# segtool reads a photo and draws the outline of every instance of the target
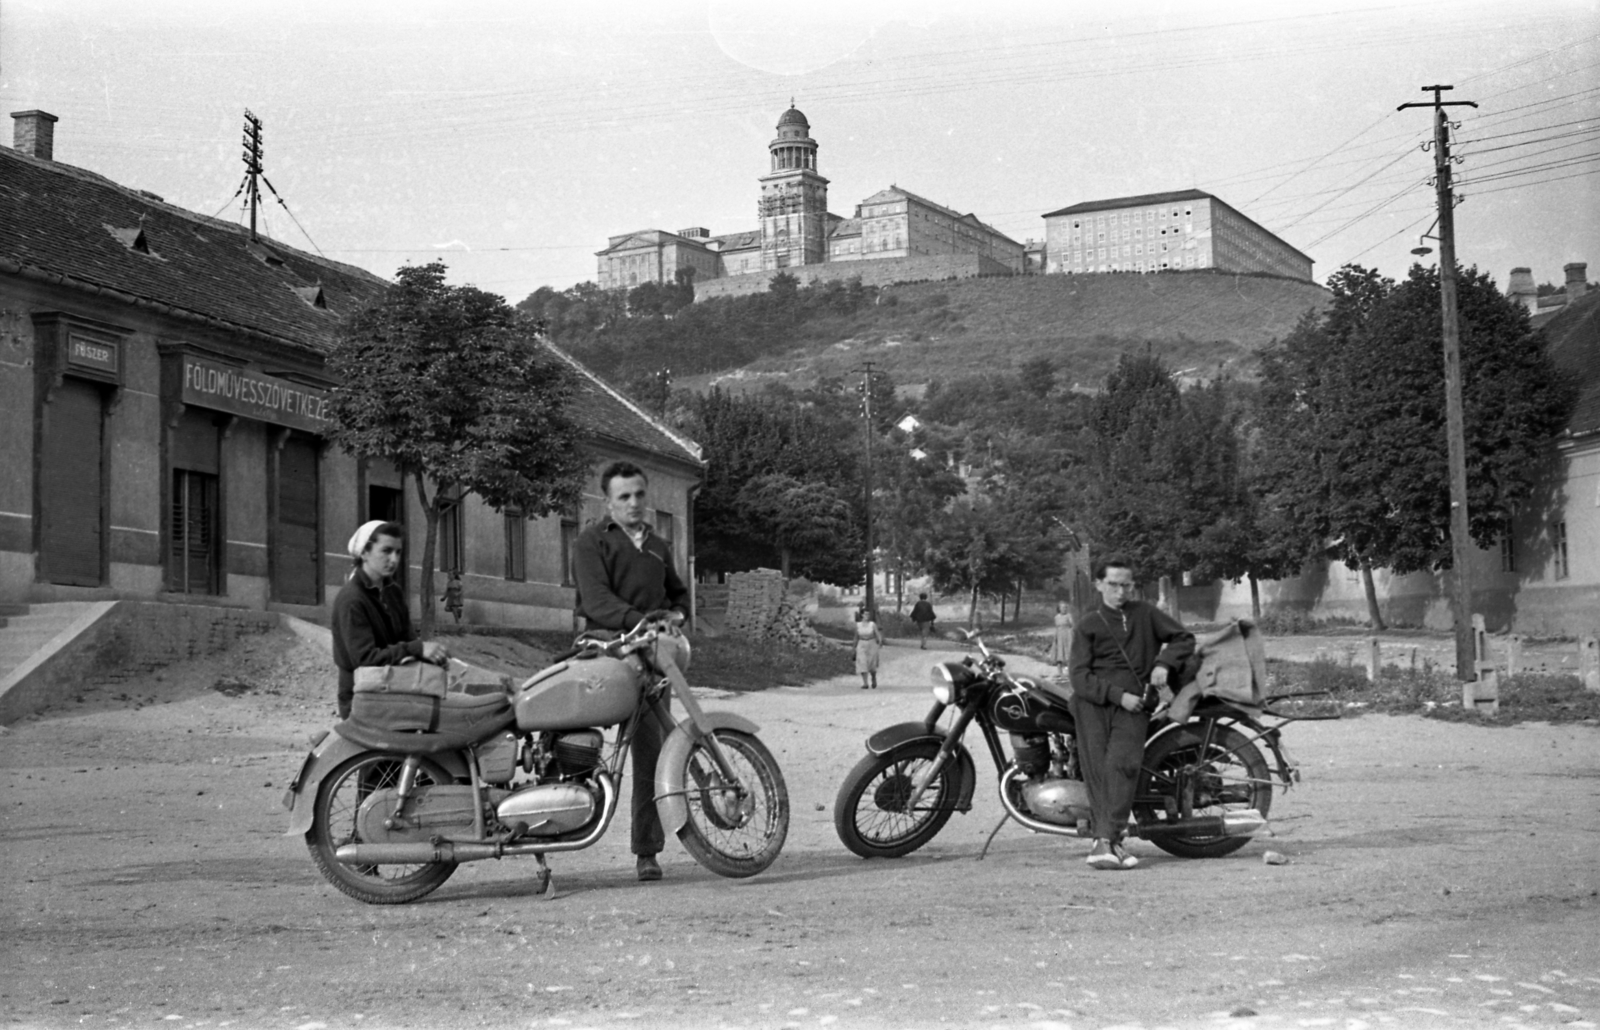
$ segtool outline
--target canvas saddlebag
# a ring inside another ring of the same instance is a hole
[[[435,664],[411,660],[399,665],[356,669],[351,720],[376,729],[393,732],[466,732],[475,724],[491,721],[510,708],[509,678],[464,667],[451,672]]]

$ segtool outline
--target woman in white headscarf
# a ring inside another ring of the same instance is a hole
[[[395,523],[376,520],[364,523],[349,540],[347,548],[356,565],[334,602],[332,620],[333,656],[339,673],[337,702],[339,719],[349,718],[354,689],[354,671],[359,667],[393,665],[412,658],[443,664],[450,658],[442,643],[421,641],[413,628],[404,594],[394,579],[403,558],[403,530]]]

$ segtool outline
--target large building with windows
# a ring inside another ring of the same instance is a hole
[[[33,110],[15,115],[15,146],[0,154],[0,440],[0,604],[131,599],[266,608],[323,620],[351,565],[343,545],[356,525],[374,517],[405,522],[412,556],[420,556],[424,523],[414,484],[387,462],[358,460],[328,442],[326,412],[333,386],[323,359],[344,315],[383,296],[388,283],[360,269],[314,256],[54,160],[54,116]],[[703,473],[699,449],[552,347],[582,378],[573,403],[595,470],[579,509],[535,520],[492,510],[470,495],[444,520],[439,569],[462,571],[468,621],[538,628],[569,628],[575,603],[570,549],[583,522],[604,512],[596,474],[610,460],[627,457],[649,472],[656,527],[670,540],[686,580],[692,569],[691,495]],[[416,564],[405,571],[412,596],[444,584],[423,584]]]
[[[672,283],[689,274],[698,284],[713,279],[805,268],[838,262],[951,257],[972,258],[972,267],[993,274],[1020,274],[1025,270],[1024,247],[971,214],[962,214],[894,185],[858,203],[850,219],[828,212],[827,181],[818,171],[818,144],[803,113],[792,106],[779,117],[775,138],[768,144],[770,171],[759,178],[758,228],[716,237],[706,229],[642,230],[611,237],[598,255],[597,281],[603,289],[628,289],[648,282]]]
[[[1248,273],[1266,273],[1312,281],[1312,259],[1211,194],[1194,189],[1085,202],[1046,213],[1046,271],[1053,273],[1137,272],[1204,269]]]

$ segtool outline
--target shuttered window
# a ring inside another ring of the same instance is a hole
[[[103,582],[104,517],[103,504],[103,402],[100,388],[83,380],[66,377],[45,407],[41,461],[40,492],[41,525],[40,578],[51,583],[99,587]]]
[[[513,509],[505,512],[505,579],[513,581],[525,581],[527,577],[526,570],[526,549],[527,523],[519,511]]]
[[[277,496],[273,562],[273,582],[275,599],[286,603],[316,605],[320,603],[320,556],[318,548],[318,467],[316,445],[312,439],[292,433],[284,442],[278,457]]]
[[[219,594],[218,479],[216,475],[183,469],[173,469],[170,582],[173,590],[186,593]]]

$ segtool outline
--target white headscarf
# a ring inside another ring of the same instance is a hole
[[[352,557],[359,560],[378,529],[386,524],[386,520],[372,520],[361,525],[350,538],[346,548]]]

